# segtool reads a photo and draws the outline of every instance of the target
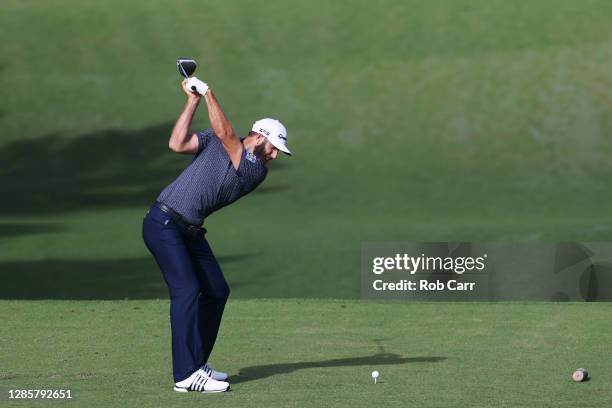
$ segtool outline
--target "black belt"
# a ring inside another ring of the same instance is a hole
[[[162,211],[170,216],[170,217],[177,225],[183,234],[193,238],[197,238],[204,230],[200,226],[188,223],[181,215],[163,203],[158,201],[156,201],[154,205]]]

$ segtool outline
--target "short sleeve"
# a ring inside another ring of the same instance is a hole
[[[205,130],[204,130],[197,133],[198,141],[198,147],[197,154],[201,153],[208,145],[212,137],[214,137],[214,133],[212,129],[210,128]]]

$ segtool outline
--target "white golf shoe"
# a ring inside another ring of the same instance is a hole
[[[217,381],[227,381],[228,377],[228,374],[226,373],[215,370],[207,363],[205,365],[200,368],[205,371],[208,376]]]
[[[188,392],[192,391],[206,393],[214,393],[223,392],[229,390],[230,385],[228,382],[218,381],[212,378],[201,368],[195,372],[185,380],[175,383],[174,391],[179,392]]]

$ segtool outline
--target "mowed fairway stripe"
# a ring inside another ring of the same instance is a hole
[[[0,374],[0,385],[4,388],[72,388],[77,406],[189,406],[213,399],[215,406],[322,406],[330,404],[341,406],[404,406],[408,403],[426,407],[455,406],[509,406],[604,407],[612,398],[609,385],[612,374],[609,345],[612,341],[608,323],[612,305],[601,303],[384,303],[336,300],[235,300],[229,302],[219,342],[211,359],[215,367],[230,372],[233,392],[218,396],[178,395],[172,391],[168,313],[168,302],[164,300],[146,301],[0,301],[3,359]],[[594,379],[586,383],[574,384],[568,377],[578,366],[586,366]],[[370,375],[373,370],[380,371],[379,383],[374,385]]]

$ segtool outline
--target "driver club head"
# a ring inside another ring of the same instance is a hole
[[[197,66],[196,61],[190,58],[178,58],[177,61],[177,65],[179,72],[184,78],[188,78],[193,75],[196,69]]]

